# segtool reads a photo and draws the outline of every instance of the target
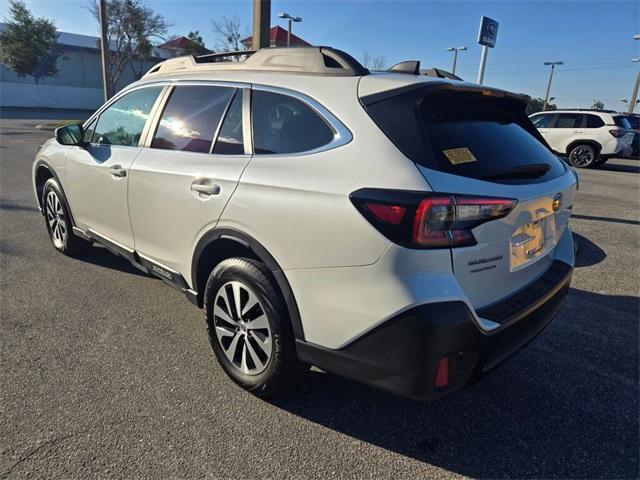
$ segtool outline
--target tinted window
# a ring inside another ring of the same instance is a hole
[[[212,141],[226,107],[234,92],[233,88],[210,86],[180,86],[174,88],[166,105],[155,133],[151,146],[153,148],[206,153],[210,152]]]
[[[599,128],[605,125],[604,121],[598,116],[589,114],[587,114],[586,116],[585,114],[586,120],[586,128]]]
[[[549,127],[554,116],[550,114],[545,114],[547,115],[538,115],[532,118],[532,121],[536,128],[547,128]]]
[[[310,107],[293,97],[264,91],[254,91],[252,95],[252,118],[254,150],[258,154],[283,154],[308,151],[328,144],[334,137],[333,132],[324,120]]]
[[[627,117],[626,117],[629,124],[633,129],[640,129],[640,117],[634,116],[629,116]]]
[[[137,146],[141,135],[152,108],[163,87],[149,87],[136,90],[127,94],[108,107],[99,117],[92,142],[102,144],[132,146]]]
[[[582,122],[583,116],[582,114],[559,114],[555,127],[556,128],[579,128]]]
[[[531,183],[545,181],[563,174],[565,170],[561,163],[541,141],[540,135],[526,115],[524,102],[508,97],[488,97],[478,93],[447,91],[433,92],[429,87],[365,104],[365,108],[385,134],[413,161],[430,168],[461,176],[482,179],[514,170],[525,165],[545,164],[550,167],[544,175],[534,177],[493,180],[508,183]]]
[[[626,129],[631,129],[631,125],[629,123],[626,116],[614,116],[613,118],[615,125],[621,128]]]
[[[214,153],[219,154],[244,154],[242,111],[242,91],[238,89],[227,112],[219,133],[214,148]]]

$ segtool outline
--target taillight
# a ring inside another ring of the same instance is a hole
[[[626,130],[618,129],[611,129],[613,130],[609,130],[609,133],[616,138],[620,138],[625,136],[628,132]]]
[[[475,245],[476,241],[471,230],[486,222],[504,217],[516,206],[517,200],[510,199],[451,194],[431,194],[419,192],[392,191],[373,189],[363,189],[351,194],[351,200],[361,213],[382,233],[395,243],[414,248],[448,248]]]

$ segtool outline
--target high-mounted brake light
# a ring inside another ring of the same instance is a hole
[[[475,245],[476,241],[471,230],[486,222],[504,217],[515,207],[518,201],[510,199],[449,194],[427,194],[418,192],[389,191],[374,189],[365,189],[352,193],[351,199],[360,212],[380,231],[395,243],[414,248],[448,248]]]

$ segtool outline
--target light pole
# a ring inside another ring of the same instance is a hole
[[[270,45],[270,26],[271,4],[271,0],[253,0],[253,23],[252,46],[253,50],[258,50],[262,48],[268,48]]]
[[[109,100],[112,96],[110,80],[109,65],[109,55],[110,45],[108,45],[107,24],[105,0],[100,0],[99,5],[100,28],[101,34],[101,39],[100,43],[101,49],[101,59],[102,69],[103,89],[105,102]]]
[[[550,74],[546,91],[545,96],[545,98],[543,106],[543,111],[546,111],[548,105],[549,99],[550,90],[553,77],[554,71],[556,65],[563,65],[563,62],[559,61],[555,62],[544,62],[545,67],[546,66],[551,66]]]
[[[461,51],[466,51],[468,47],[464,46],[461,46],[463,47],[451,47],[447,48],[447,51],[453,51],[454,53],[454,57],[453,62],[452,71],[451,73],[455,75],[457,63],[458,52]]]
[[[638,90],[640,86],[640,70],[639,68],[634,88],[633,89],[631,98],[629,102],[628,111],[629,114],[633,113],[636,103],[637,98]],[[636,40],[640,40],[640,34],[638,34],[633,37]],[[640,62],[640,58],[634,58],[631,62]]]
[[[288,21],[287,47],[291,46],[290,45],[292,28],[292,22],[301,22],[303,18],[296,16],[292,16],[287,13],[282,12],[278,14],[279,19],[280,18],[289,20]]]

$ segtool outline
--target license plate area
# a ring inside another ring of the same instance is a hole
[[[553,214],[548,215],[534,220],[522,225],[515,230],[510,239],[510,270],[514,271],[524,267],[532,263],[543,256],[553,248],[554,231],[553,230],[555,224]]]

